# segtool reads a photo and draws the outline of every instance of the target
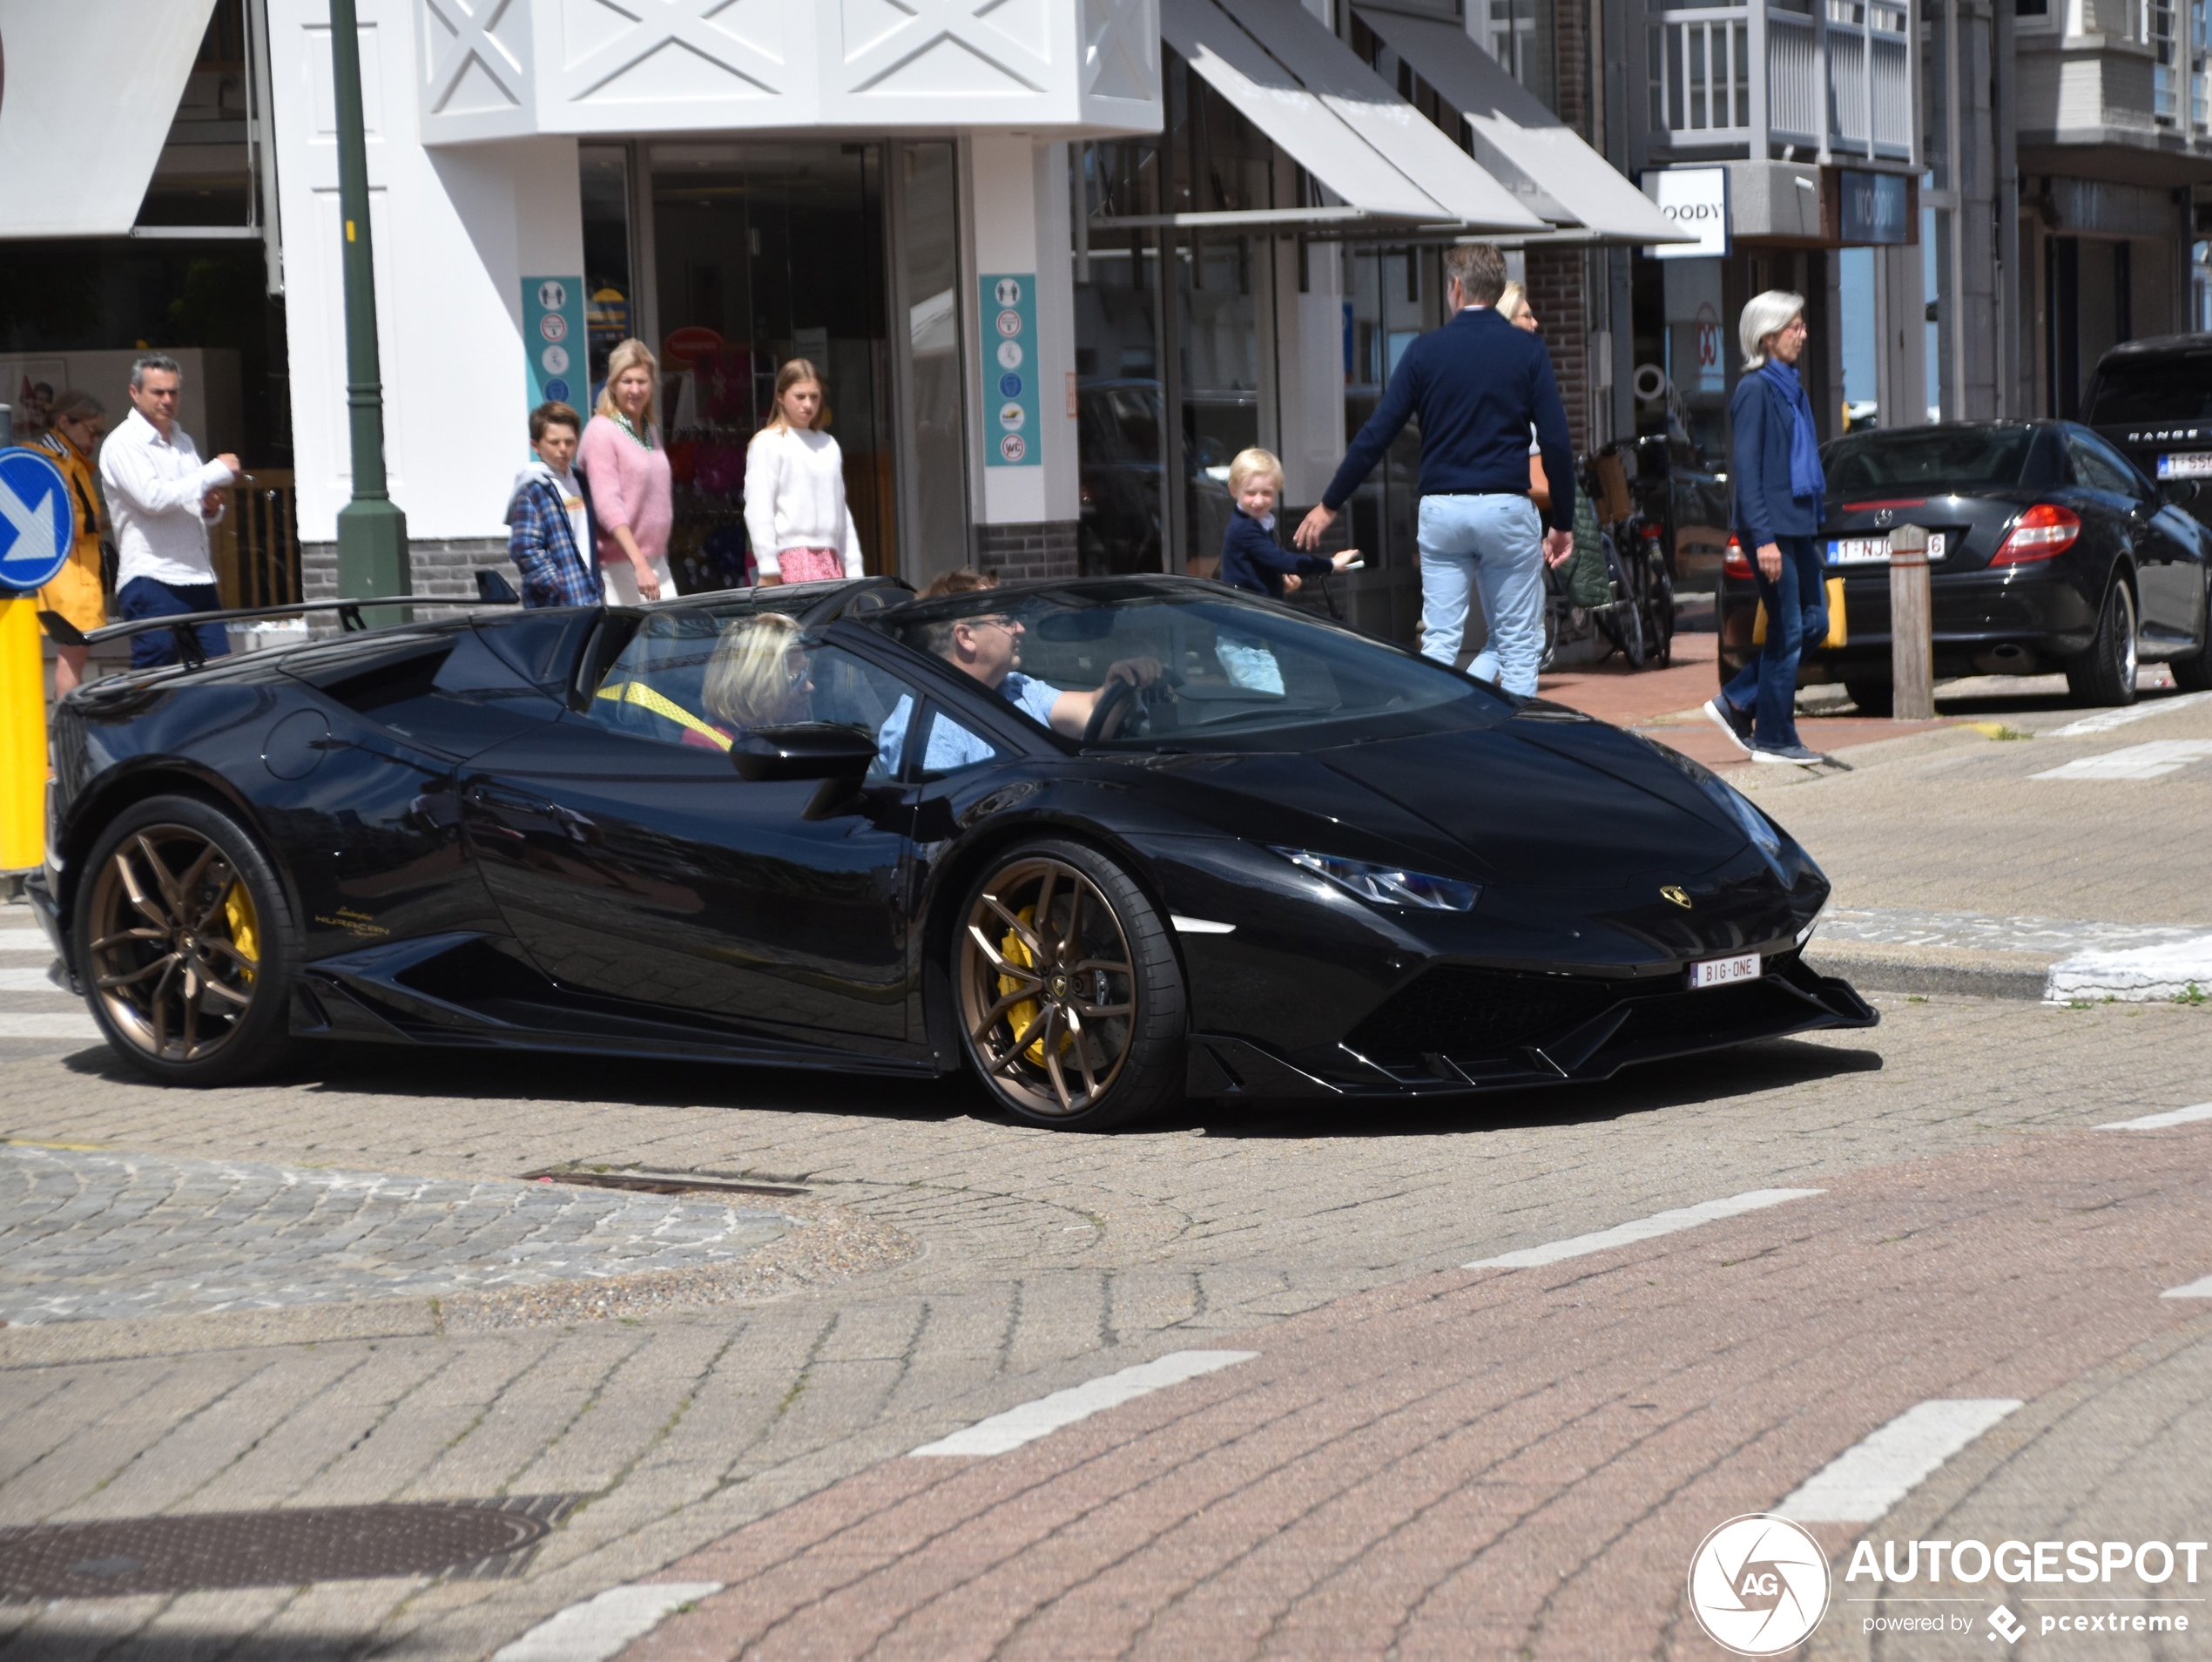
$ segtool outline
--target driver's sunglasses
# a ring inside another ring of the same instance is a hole
[[[961,620],[971,627],[987,625],[1003,628],[1011,632],[1022,630],[1023,626],[1019,621],[1005,614],[986,614]]]

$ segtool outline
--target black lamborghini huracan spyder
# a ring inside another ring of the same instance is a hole
[[[1190,1098],[1413,1097],[1605,1077],[1627,1064],[1878,1018],[1852,990],[1800,958],[1830,887],[1808,855],[1747,800],[1693,761],[1567,709],[1521,699],[1345,629],[1195,578],[1136,577],[1031,584],[923,602],[887,579],[693,596],[637,609],[514,610],[341,634],[302,646],[111,678],[73,693],[56,713],[48,867],[31,884],[43,921],[111,1045],[158,1079],[212,1084],[264,1066],[305,1037],[723,1060],[919,1077],[969,1067],[1008,1110],[1048,1125],[1103,1127]]]

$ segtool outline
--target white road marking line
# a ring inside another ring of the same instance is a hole
[[[0,968],[0,991],[61,993],[69,996],[66,990],[50,980],[45,967],[33,968],[6,966]]]
[[[2053,964],[2047,970],[2045,1003],[2111,1000],[2130,1003],[2165,1003],[2212,988],[2212,935],[2201,934],[2192,938],[2133,949],[2082,951]]]
[[[1735,1196],[1665,1212],[1598,1232],[1467,1263],[1465,1269],[1537,1267],[1649,1240],[1737,1214],[1824,1192],[1819,1189],[1774,1189],[1747,1192]]]
[[[2212,754],[2212,740],[2172,740],[2147,742],[2093,757],[2082,758],[2030,776],[2033,780],[2145,780],[2157,779],[2178,771],[2192,762]]]
[[[55,955],[51,943],[40,929],[0,929],[0,954],[37,954],[51,957]]]
[[[718,1582],[622,1584],[563,1610],[495,1653],[492,1662],[603,1662],[650,1632],[679,1606],[705,1598],[723,1589]]]
[[[1870,1523],[1877,1520],[1938,1468],[2023,1404],[2016,1399],[1934,1399],[1920,1402],[1867,1436],[1817,1472],[1777,1506],[1777,1514],[1797,1522]]]
[[[1129,1368],[1021,1405],[911,1451],[911,1456],[991,1456],[1005,1453],[1104,1410],[1157,1390],[1257,1357],[1258,1352],[1222,1350],[1195,1350],[1171,1353],[1153,1361]]]
[[[0,1038],[55,1038],[97,1041],[102,1037],[91,1016],[81,1011],[28,1014],[10,1012],[0,1013]]]
[[[2167,1111],[2159,1112],[2126,1120],[2099,1125],[2094,1128],[2114,1130],[2125,1129],[2138,1130],[2157,1129],[2212,1119],[2212,1101]]]
[[[1199,934],[1213,934],[1224,935],[1234,932],[1236,926],[1231,923],[1178,915],[1171,915],[1170,922],[1178,932]]]
[[[2212,692],[2198,692],[2116,708],[2076,720],[2046,735],[2052,738],[2069,738],[2099,734],[2148,717],[2168,713],[2212,700]]]
[[[2201,1298],[2212,1299],[2212,1274],[2196,1281],[2168,1290],[2161,1294],[2161,1298]]]

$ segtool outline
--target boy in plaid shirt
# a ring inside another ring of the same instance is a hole
[[[523,605],[532,607],[599,605],[604,598],[597,565],[585,552],[595,546],[590,491],[582,469],[574,464],[582,422],[577,411],[565,403],[547,402],[530,412],[529,432],[536,460],[517,472],[506,518],[510,529],[509,556],[522,577]]]

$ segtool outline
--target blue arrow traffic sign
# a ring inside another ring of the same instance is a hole
[[[0,586],[21,591],[38,590],[51,581],[69,559],[73,543],[74,524],[66,481],[59,469],[49,459],[32,449],[16,447],[0,450]]]

